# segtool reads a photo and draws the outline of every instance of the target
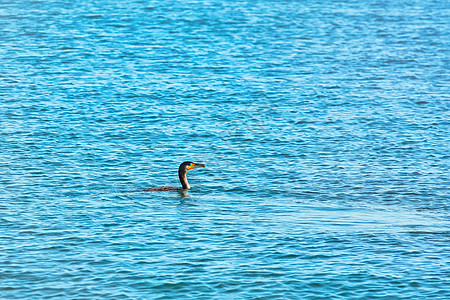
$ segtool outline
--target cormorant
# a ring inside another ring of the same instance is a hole
[[[190,189],[190,186],[187,180],[187,171],[197,168],[205,168],[207,167],[203,164],[198,164],[191,162],[183,162],[179,167],[178,172],[179,178],[182,186],[181,188],[177,187],[165,186],[157,187],[144,190],[143,191],[163,191],[182,190],[186,190]]]

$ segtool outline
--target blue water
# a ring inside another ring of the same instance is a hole
[[[450,139],[450,4],[439,0],[288,1],[260,0],[118,1],[28,1],[0,1],[0,299],[450,299],[450,202],[449,185]],[[177,168],[182,161],[204,163],[208,167],[187,173],[192,189],[186,194],[175,192],[124,192],[164,185],[178,185]]]

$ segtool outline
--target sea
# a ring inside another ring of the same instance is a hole
[[[443,0],[145,0],[0,0],[0,299],[416,299],[450,299],[450,2]],[[207,168],[188,171],[189,191],[144,192],[150,187],[180,186],[177,169],[185,161],[205,164]]]

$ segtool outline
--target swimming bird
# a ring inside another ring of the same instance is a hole
[[[190,189],[190,186],[187,179],[187,171],[198,168],[205,168],[207,167],[203,164],[198,164],[191,162],[184,162],[179,166],[178,171],[178,173],[180,181],[182,186],[181,188],[177,187],[167,186],[156,187],[144,190],[145,191],[165,191],[182,190],[186,191],[186,190]]]

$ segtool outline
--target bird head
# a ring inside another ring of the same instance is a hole
[[[180,165],[180,169],[186,170],[186,171],[198,168],[205,168],[207,167],[203,164],[198,164],[191,162],[184,162]]]

